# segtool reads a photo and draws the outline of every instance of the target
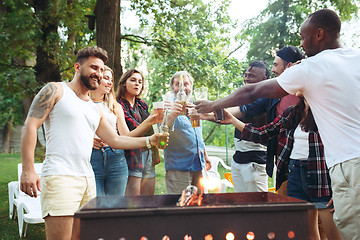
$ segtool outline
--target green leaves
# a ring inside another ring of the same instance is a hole
[[[359,0],[355,1],[345,0],[347,1],[333,0],[328,1],[322,0],[313,1],[303,0],[297,0],[293,1],[285,0],[276,0],[270,2],[266,9],[262,11],[261,15],[256,18],[249,20],[246,27],[242,33],[242,39],[246,39],[250,41],[250,48],[247,54],[248,61],[255,60],[265,60],[270,66],[272,61],[275,49],[288,45],[299,46],[300,40],[298,33],[300,26],[310,13],[322,8],[333,7],[338,13],[342,20],[349,20],[352,16],[357,15]]]
[[[203,86],[207,86],[211,91],[212,96],[215,97],[218,91],[222,94],[230,91],[229,87],[236,77],[238,80],[242,74],[242,68],[240,63],[234,59],[228,60],[230,38],[230,34],[233,24],[226,12],[227,12],[228,2],[224,0],[222,3],[212,2],[205,4],[200,0],[194,1],[175,0],[171,1],[157,1],[137,0],[132,2],[133,9],[136,9],[143,25],[150,23],[148,19],[153,19],[148,37],[146,38],[151,40],[145,43],[150,47],[144,52],[148,59],[147,64],[150,74],[148,77],[150,92],[149,96],[152,101],[158,100],[162,96],[153,93],[164,93],[170,90],[169,80],[174,73],[181,70],[186,70],[194,77],[195,81],[194,87]]]

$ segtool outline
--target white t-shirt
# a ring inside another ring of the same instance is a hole
[[[294,141],[292,149],[290,156],[291,159],[302,160],[307,160],[309,155],[309,141],[308,136],[309,138],[309,134],[308,132],[304,132],[301,128],[300,125],[298,125],[294,132]]]
[[[73,90],[68,87],[65,83],[61,83],[63,90],[63,95],[51,111],[45,122],[46,150],[45,160],[43,164],[42,176],[53,175],[85,176],[90,177],[94,176],[90,161],[94,137],[100,121],[100,115],[99,110],[93,101],[84,101],[77,97]]]
[[[285,70],[283,74],[279,76],[277,80],[280,86],[290,94],[294,94],[299,90],[304,96],[311,108],[321,136],[324,146],[326,162],[329,168],[337,164],[360,156],[360,51],[349,49],[338,48],[333,50],[326,50],[321,52],[314,56],[304,60],[299,64]]]

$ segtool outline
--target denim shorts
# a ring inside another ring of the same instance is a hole
[[[314,204],[316,209],[323,209],[328,208],[327,205],[331,198],[331,196],[323,197],[310,197],[307,190],[308,188],[307,177],[306,179],[307,173],[306,166],[307,162],[306,160],[300,161],[302,160],[296,160],[290,159],[289,168],[289,172],[287,188],[287,194],[288,196],[307,201]]]
[[[131,169],[129,169],[129,176],[137,177],[142,178],[153,178],[156,176],[155,172],[155,168],[152,164],[152,152],[149,148],[149,150],[142,152],[142,162],[143,168]]]

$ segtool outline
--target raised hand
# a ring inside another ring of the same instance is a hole
[[[152,146],[154,146],[158,147],[158,144],[160,137],[166,136],[166,146],[165,144],[164,149],[167,145],[168,140],[169,142],[169,133],[165,132],[161,132],[163,133],[156,133],[152,135],[151,135],[149,139]]]
[[[145,120],[149,121],[150,124],[153,125],[158,123],[162,123],[164,116],[164,112],[161,113],[154,111],[147,117],[147,119]]]
[[[213,105],[213,101],[205,100],[199,100],[195,102],[195,106],[196,110],[200,113],[207,113],[214,112],[215,110],[214,106]]]
[[[225,116],[225,120],[222,120],[221,123],[226,124],[233,124],[233,122],[235,118],[232,114],[224,109]]]

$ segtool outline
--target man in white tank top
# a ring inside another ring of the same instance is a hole
[[[98,47],[89,47],[79,51],[74,67],[75,73],[73,80],[69,83],[48,83],[35,97],[24,125],[21,142],[22,163],[23,169],[21,177],[21,190],[33,197],[38,197],[38,191],[41,191],[41,197],[42,213],[45,220],[45,226],[47,239],[80,239],[80,220],[73,217],[74,213],[84,204],[96,196],[94,174],[90,164],[91,151],[95,134],[97,135],[115,149],[131,149],[155,146],[160,134],[155,134],[149,137],[136,138],[123,136],[119,136],[106,120],[101,112],[88,96],[88,91],[96,89],[103,76],[104,64],[107,59],[106,51]],[[44,122],[46,134],[46,153],[42,171],[41,182],[34,169],[34,153],[37,137],[37,130]]]
[[[201,113],[211,112],[216,109],[246,104],[262,97],[277,98],[300,91],[310,105],[324,145],[325,157],[327,165],[330,169],[330,174],[333,193],[333,201],[335,210],[334,220],[341,234],[344,239],[360,239],[360,203],[359,199],[360,191],[360,123],[359,119],[360,113],[360,50],[341,48],[339,39],[340,35],[341,21],[334,11],[327,9],[323,9],[315,12],[308,17],[300,28],[301,46],[308,57],[299,64],[285,70],[281,76],[258,83],[242,87],[226,97],[212,102],[208,101],[198,101],[196,108]]]

